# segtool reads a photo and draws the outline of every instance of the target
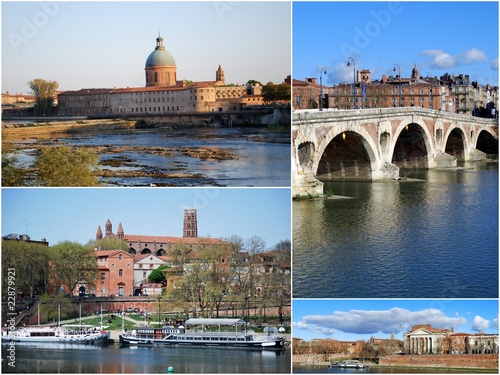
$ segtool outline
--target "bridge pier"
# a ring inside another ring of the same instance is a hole
[[[292,187],[293,197],[302,196],[319,196],[323,194],[323,189],[324,185],[322,182],[315,178],[315,176],[311,174],[311,175],[294,176],[292,183]]]

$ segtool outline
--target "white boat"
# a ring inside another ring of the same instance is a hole
[[[354,368],[365,368],[369,366],[367,363],[364,363],[357,360],[346,360],[336,364],[337,367]]]
[[[2,335],[2,343],[7,343],[11,342],[20,343],[64,343],[87,344],[106,344],[109,340],[110,332],[105,330],[98,326],[82,324],[69,324],[58,326],[35,326],[17,329],[13,331],[3,330]]]
[[[152,345],[186,347],[203,347],[251,349],[258,349],[262,350],[275,349],[281,350],[285,348],[285,341],[284,337],[278,335],[278,331],[276,327],[265,327],[263,335],[259,336],[252,331],[246,331],[246,321],[239,319],[201,319],[193,318],[186,321],[184,326],[175,327],[171,326],[165,326],[160,328],[144,327],[136,327],[129,333],[124,332],[120,336],[120,341],[122,345]],[[226,329],[221,329],[221,327],[226,327]]]

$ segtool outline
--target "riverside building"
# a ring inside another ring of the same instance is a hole
[[[165,48],[162,37],[158,35],[155,48],[147,58],[145,65],[145,87],[109,88],[93,88],[62,92],[58,97],[58,109],[59,115],[107,115],[182,114],[212,112],[219,112],[239,109],[247,105],[262,105],[262,88],[260,84],[235,85],[226,83],[224,69],[219,65],[215,73],[215,80],[195,82],[183,80],[177,80],[177,67],[173,55]]]

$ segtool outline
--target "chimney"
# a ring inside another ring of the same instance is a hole
[[[387,77],[384,73],[382,76],[382,83],[386,83],[387,79]]]

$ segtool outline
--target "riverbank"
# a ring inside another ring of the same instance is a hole
[[[43,139],[50,138],[56,135],[66,134],[85,133],[105,132],[121,130],[131,130],[135,129],[136,121],[123,120],[117,119],[102,119],[98,120],[78,119],[80,120],[58,121],[48,121],[46,122],[25,120],[27,122],[19,123],[6,123],[2,122],[2,141],[11,141],[20,140],[28,138],[34,138]]]
[[[370,364],[371,368],[409,369],[434,369],[440,372],[468,372],[498,373],[498,355],[486,354],[456,354],[448,355],[393,355],[381,357],[378,364],[374,363]],[[299,368],[329,368],[331,361],[344,360],[346,356],[334,356],[328,361],[324,361],[325,355],[294,355],[292,361],[294,367]]]

